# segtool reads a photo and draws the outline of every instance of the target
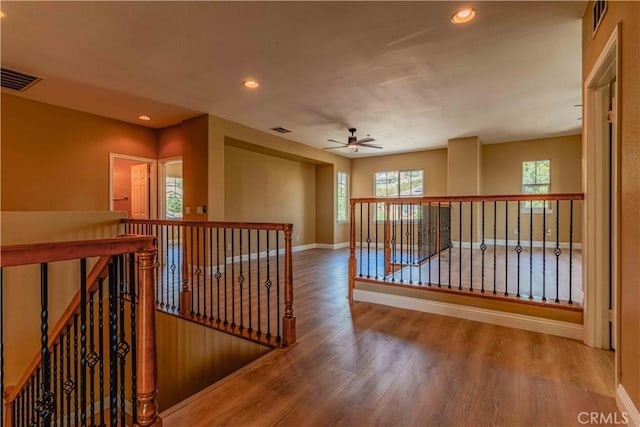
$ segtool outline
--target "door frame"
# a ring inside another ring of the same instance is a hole
[[[166,209],[165,204],[166,191],[164,183],[164,176],[165,168],[167,163],[175,162],[179,161],[183,162],[183,169],[184,167],[183,156],[176,156],[167,158],[158,159],[158,170],[157,174],[158,190],[158,218],[162,219],[166,219],[165,210]]]
[[[584,114],[583,153],[584,162],[583,177],[583,186],[585,193],[585,207],[583,215],[583,233],[585,237],[583,269],[583,283],[585,283],[585,344],[596,347],[609,349],[608,331],[609,311],[609,281],[612,281],[612,295],[613,303],[612,314],[614,342],[619,343],[619,318],[618,301],[620,280],[619,247],[620,178],[619,180],[620,146],[619,130],[620,126],[620,96],[616,92],[615,99],[613,123],[613,134],[611,140],[611,167],[607,166],[609,158],[609,136],[605,118],[607,113],[608,85],[614,78],[619,92],[620,73],[619,24],[612,33],[585,81],[583,86]],[[609,224],[602,224],[603,210],[609,210],[609,199],[603,197],[611,192],[611,237],[608,233]],[[616,352],[616,381],[619,377],[619,352]],[[611,271],[609,267],[609,248],[611,248]]]
[[[154,159],[129,155],[110,152],[109,155],[109,210],[114,211],[114,184],[113,179],[114,163],[115,159],[131,160],[138,161],[142,163],[146,163],[150,165],[150,181],[149,192],[150,214],[150,219],[157,219],[158,211],[158,190],[157,165],[158,161]]]

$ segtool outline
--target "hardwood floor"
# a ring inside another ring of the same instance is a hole
[[[165,426],[260,425],[304,426],[347,425],[373,425],[418,426],[430,425],[473,426],[485,425],[512,426],[553,426],[578,425],[579,412],[615,412],[613,353],[587,347],[576,341],[514,329],[366,303],[347,304],[347,252],[315,249],[294,254],[295,311],[297,318],[298,344],[285,350],[275,350],[162,414]]]

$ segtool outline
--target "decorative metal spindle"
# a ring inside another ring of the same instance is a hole
[[[573,305],[572,296],[572,265],[573,243],[573,200],[570,200],[570,213],[569,236],[569,292],[568,303]]]
[[[554,254],[556,258],[556,296],[555,301],[556,303],[560,302],[559,297],[559,258],[562,252],[559,246],[559,220],[560,216],[559,205],[559,200],[556,200],[556,246],[554,250]]]
[[[546,201],[543,201],[543,215],[542,240],[543,244],[542,251],[542,258],[543,262],[542,271],[542,301],[546,301],[546,235],[547,231],[546,226],[546,205],[547,205]]]
[[[509,242],[508,235],[509,237],[508,228],[508,201],[505,201],[505,288],[504,295],[508,297],[508,240]]]
[[[156,285],[155,294],[155,300],[156,306],[162,308],[162,291],[160,281],[159,283],[156,276],[156,280],[155,282],[157,286]],[[162,240],[158,240],[159,244],[161,245]]]
[[[219,232],[219,228],[216,228],[216,274],[215,274],[217,285],[217,321],[218,325],[221,321],[220,314],[220,280],[221,276],[220,267],[220,249]]]
[[[242,229],[239,229],[239,255],[240,259],[239,260],[240,270],[238,280],[239,289],[240,293],[240,320],[239,329],[242,330],[244,329],[243,294],[244,283],[243,264],[243,256],[242,233]]]
[[[194,239],[193,226],[190,226],[189,240],[190,244],[190,268],[191,266],[189,280],[191,284],[191,306],[190,315],[193,317],[195,313],[194,310],[195,305],[194,302],[195,291],[194,288]]]
[[[463,241],[462,234],[462,217],[463,213],[462,211],[463,207],[462,202],[458,202],[459,212],[459,263],[458,261],[459,267],[459,285],[458,289],[462,291],[462,245]]]
[[[266,338],[269,339],[271,338],[271,312],[270,293],[270,289],[272,285],[271,277],[270,272],[270,265],[269,234],[269,230],[265,230],[266,234],[266,257],[267,261],[266,270],[266,274],[267,278],[265,282],[265,286],[267,294],[267,331]]]
[[[231,258],[230,256],[231,261],[231,292],[232,302],[231,306],[232,310],[232,320],[231,327],[234,328],[236,327],[235,318],[235,296],[236,290],[235,267],[235,237],[234,239],[235,234],[235,230],[231,229]]]
[[[137,344],[137,316],[138,294],[135,290],[135,273],[136,269],[135,260],[135,254],[131,253],[129,256],[129,287],[131,291],[130,323],[131,339],[131,362],[132,392],[131,398],[132,402],[132,412],[133,424],[136,425],[137,421]]]
[[[485,241],[485,201],[482,201],[481,208],[481,243],[480,247],[481,251],[481,293],[485,293],[485,252],[487,248]]]
[[[98,334],[99,372],[99,392],[100,426],[105,426],[105,409],[104,404],[105,392],[104,369],[104,330],[103,295],[104,279],[100,278],[98,281]]]
[[[374,231],[375,239],[375,272],[375,276],[376,280],[379,276],[379,262],[378,233],[378,205],[374,203],[374,213],[375,233]]]
[[[493,228],[493,295],[497,294],[496,287],[497,265],[497,201],[494,200],[494,205]]]
[[[521,203],[518,199],[517,204],[517,244],[516,248],[517,258],[517,292],[516,297],[520,298],[520,257],[522,249],[521,244]]]
[[[276,323],[277,327],[276,342],[280,343],[281,339],[281,335],[280,326],[281,325],[280,318],[281,320],[280,311],[280,263],[279,240],[279,230],[274,231],[276,243],[276,319],[277,319]]]
[[[257,271],[256,269],[257,275],[256,279],[257,299],[257,332],[258,338],[262,334],[261,327],[261,305],[262,305],[260,296],[261,284],[260,254],[260,229],[256,230],[257,240],[257,250],[258,254],[257,261]]]
[[[400,254],[398,262],[400,269],[400,282],[403,282],[403,271],[404,269],[402,265],[404,261],[403,256],[403,233],[404,228],[403,221],[403,205],[404,204],[400,203],[399,208],[396,212],[397,212],[400,220],[400,226],[399,230],[400,238]]]
[[[209,271],[210,275],[209,280],[210,291],[209,294],[210,299],[209,304],[209,322],[213,322],[214,318],[213,309],[214,305],[213,300],[213,282],[214,278],[213,265],[213,228],[209,228]]]
[[[26,411],[25,422],[25,426],[37,426],[34,415],[35,414],[34,407],[33,403],[34,403],[33,389],[32,384],[30,379],[27,385],[27,400]]]
[[[452,288],[451,271],[452,257],[451,259],[452,247],[453,245],[451,239],[451,228],[452,230],[451,217],[452,206],[450,203],[449,205],[448,223],[447,223],[449,234],[448,255],[448,289]]]
[[[530,202],[530,228],[529,233],[530,243],[529,247],[530,251],[529,274],[529,299],[533,299],[533,288],[532,290],[533,284],[533,202]]]
[[[171,275],[170,286],[168,283],[168,290],[169,294],[167,304],[169,304],[169,297],[171,300],[171,311],[175,311],[175,270],[176,270],[174,245],[172,243],[170,248],[167,242],[167,255],[168,261],[167,263],[168,267],[167,274],[167,282],[169,282],[168,277],[170,273]],[[171,229],[172,242],[174,242],[176,235],[175,226],[172,225],[170,231]]]
[[[224,323],[223,321],[224,326],[228,326],[227,307],[228,307],[227,300],[228,277],[227,272],[227,232],[226,228],[223,229],[224,251],[224,317]]]
[[[79,405],[78,396],[79,392],[78,388],[79,380],[78,370],[79,365],[78,354],[78,316],[76,313],[73,317],[73,332],[74,336],[73,338],[74,352],[73,356],[74,378],[74,382],[75,386],[73,399],[74,407],[74,417],[75,425],[78,425],[79,419]]]
[[[473,226],[474,217],[473,212],[473,201],[470,201],[470,233],[469,250],[470,258],[469,267],[470,271],[469,276],[470,283],[469,284],[469,290],[473,292],[473,247],[474,243]]]
[[[432,257],[434,253],[432,249],[433,245],[432,244],[432,239],[433,235],[432,230],[433,223],[432,212],[432,207],[430,201],[427,206],[428,218],[428,226],[427,233],[428,241],[427,239],[428,263],[428,280],[427,284],[431,287],[432,267]],[[419,271],[423,270],[419,267]]]
[[[81,425],[86,425],[86,409],[87,405],[86,398],[87,392],[86,388],[87,384],[86,378],[87,372],[87,333],[86,329],[87,317],[87,304],[86,293],[87,285],[86,281],[87,273],[87,268],[86,259],[82,258],[80,261],[80,277],[81,281],[80,288],[80,412],[80,417]]]
[[[184,248],[182,234],[182,227],[178,225],[177,230],[177,249],[175,250],[177,255],[178,261],[176,265],[176,269],[179,275],[177,295],[178,312],[183,313],[182,307],[180,307],[181,302],[180,297],[180,293],[183,288],[183,285],[185,278],[184,276],[186,269],[182,267],[184,266]]]
[[[58,342],[55,342],[52,349],[52,360],[51,358],[53,372],[52,377],[52,383],[51,388],[55,399],[53,407],[53,425],[55,426],[57,422],[58,412],[57,404],[60,400],[59,398],[60,394],[57,392],[58,380],[58,359],[57,355],[58,351]],[[96,425],[93,422],[92,425]]]
[[[57,400],[59,403],[59,414],[60,426],[62,426],[64,421],[64,402],[63,398],[65,394],[64,391],[65,374],[64,355],[64,335],[61,335],[59,342],[59,364],[60,368],[59,379],[59,395]]]
[[[123,427],[126,423],[125,402],[125,358],[129,351],[130,347],[125,338],[125,316],[124,303],[125,281],[125,268],[124,255],[118,255],[118,262],[120,266],[119,271],[120,274],[119,279],[118,295],[119,315],[119,331],[117,351],[119,366],[120,380],[120,422]]]
[[[89,368],[90,381],[89,385],[90,393],[89,399],[90,407],[90,422],[92,426],[95,426],[95,366],[98,360],[95,351],[95,334],[94,330],[95,326],[94,319],[94,296],[95,292],[90,292],[89,297],[89,353],[86,358],[87,364]]]
[[[394,207],[397,207],[388,203],[389,208],[387,212],[388,217],[387,218],[391,226],[391,235],[392,233],[391,242],[392,249],[391,254],[391,263],[395,263],[397,251],[397,239],[396,226],[395,222],[393,218]],[[391,276],[393,281],[396,282],[396,277],[393,267],[391,269]]]
[[[202,320],[207,320],[207,287],[206,260],[207,248],[206,229],[202,227],[202,249],[199,249],[199,254],[202,253],[202,270],[201,274],[202,280]],[[197,299],[200,300],[200,297]]]
[[[370,230],[370,222],[371,218],[370,211],[370,203],[367,203],[367,241],[366,239],[367,245],[367,273],[366,277],[370,279],[370,245],[371,241]]]
[[[200,293],[201,283],[201,270],[200,255],[201,251],[200,236],[200,231],[201,227],[196,227],[196,243],[195,247],[196,253],[196,264],[195,275],[196,273],[195,287],[197,288],[195,297],[197,301],[197,309],[196,314],[199,320],[201,317],[201,297]],[[233,250],[232,252],[232,258],[233,256]]]
[[[251,229],[247,229],[247,246],[248,264],[247,268],[248,280],[248,315],[249,319],[248,326],[248,331],[250,334],[253,330],[252,325],[252,286],[251,263]]]
[[[360,203],[360,232],[358,241],[360,246],[359,268],[359,277],[363,276],[363,243],[362,239],[363,235],[363,203]]]
[[[110,399],[109,409],[110,413],[109,420],[111,427],[116,427],[117,423],[117,413],[118,409],[117,392],[117,349],[118,345],[117,340],[117,278],[117,271],[116,264],[117,257],[114,257],[109,265],[109,288],[108,293],[109,307],[108,311],[109,319],[109,401]]]
[[[438,250],[438,287],[441,287],[441,262],[442,240],[443,231],[442,218],[442,211],[441,202],[438,202],[437,218],[438,228],[437,226],[438,232],[438,242],[437,246]]]

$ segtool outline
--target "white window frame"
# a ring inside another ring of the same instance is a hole
[[[348,223],[349,221],[349,173],[342,171],[338,171],[336,175],[336,223]],[[344,202],[344,219],[341,219],[340,204],[340,186],[342,185],[341,180],[341,175],[344,176]]]
[[[530,160],[522,161],[521,168],[521,177],[522,193],[523,195],[532,194],[551,194],[551,159],[541,159],[539,160]],[[524,167],[526,163],[539,163],[542,162],[549,162],[549,178],[548,183],[540,183],[526,184],[524,181]],[[547,200],[546,203],[546,207],[535,206],[531,210],[531,202],[526,201],[521,204],[521,213],[545,213],[549,214],[553,212],[551,201]],[[527,193],[525,188],[542,187],[547,186],[547,193]]]
[[[378,171],[374,173],[374,197],[395,198],[420,197],[424,196],[424,169],[410,169],[406,170]],[[378,196],[377,189],[378,175],[383,173],[387,174],[392,173],[397,174],[397,194],[394,195]],[[421,188],[419,194],[401,194],[401,185],[402,179],[401,177],[403,173],[409,173],[410,177],[415,172],[419,172],[421,177]],[[413,218],[406,214],[401,215],[403,219],[418,219],[421,214],[421,209],[416,209],[415,211],[408,206],[403,208],[403,210],[415,212]],[[375,212],[376,222],[385,221],[384,213],[379,214],[380,209],[378,205]],[[392,221],[398,221],[400,218],[392,213]]]

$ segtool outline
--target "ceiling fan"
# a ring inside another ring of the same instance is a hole
[[[351,148],[353,152],[358,152],[358,147],[365,147],[369,148],[382,149],[382,146],[369,144],[371,142],[375,141],[375,139],[370,137],[359,139],[355,136],[356,128],[349,128],[350,135],[347,142],[343,142],[331,139],[328,139],[328,141],[337,143],[342,145],[336,147],[332,147],[324,148],[326,150],[336,149],[343,148]]]

